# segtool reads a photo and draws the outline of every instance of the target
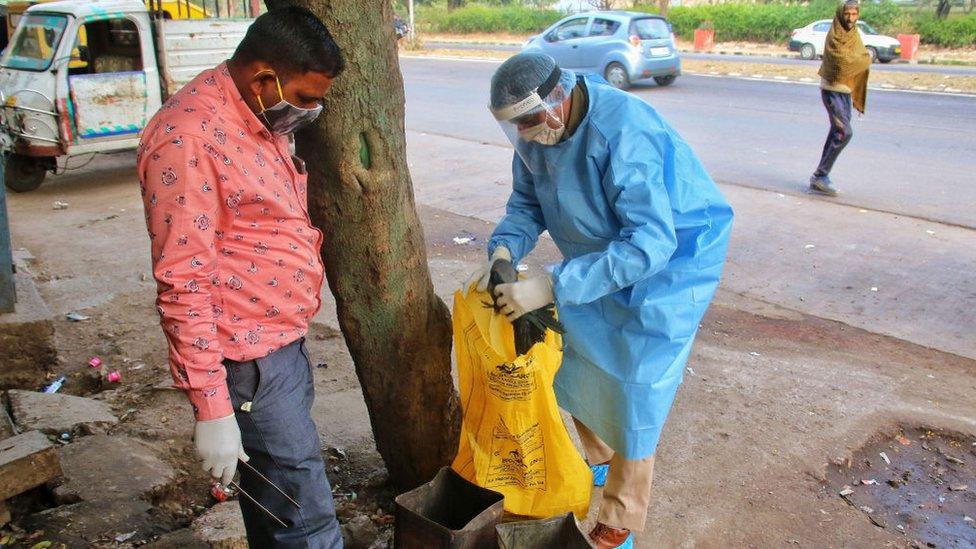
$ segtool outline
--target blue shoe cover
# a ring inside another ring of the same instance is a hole
[[[594,465],[590,466],[591,471],[593,475],[593,485],[597,487],[603,487],[606,483],[607,476],[609,468],[609,465],[605,464],[600,465]]]
[[[634,537],[632,532],[623,543],[624,544],[619,545],[617,549],[634,549]]]

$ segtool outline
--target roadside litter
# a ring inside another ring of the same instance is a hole
[[[453,238],[453,242],[457,245],[467,245],[478,240],[476,235],[466,231],[464,231],[457,236]]]
[[[43,393],[49,394],[53,394],[58,392],[62,387],[66,379],[65,376],[61,376],[49,385],[43,389]]]
[[[67,202],[59,201],[54,201],[52,209],[55,210],[64,210],[68,209],[69,205]]]
[[[78,322],[85,321],[90,319],[90,317],[81,313],[75,312],[70,312],[65,315],[68,320],[74,322]]]

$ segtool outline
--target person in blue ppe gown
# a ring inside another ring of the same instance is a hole
[[[598,484],[606,483],[598,523],[589,536],[597,547],[625,547],[632,543],[632,531],[643,531],[650,498],[653,458],[701,320],[720,282],[734,213],[690,147],[652,107],[634,95],[613,88],[598,76],[581,76],[559,68],[549,55],[524,52],[503,63],[492,77],[490,109],[515,147],[512,195],[488,245],[489,260],[473,274],[467,286],[485,290],[493,261],[506,259],[517,263],[533,249],[541,233],[547,230],[565,259],[548,275],[496,286],[496,302],[510,319],[554,303],[565,330],[563,362],[553,385],[560,405],[573,415]]]

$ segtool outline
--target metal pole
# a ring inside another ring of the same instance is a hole
[[[409,34],[410,41],[416,39],[415,23],[414,8],[414,4],[413,0],[408,0],[409,22],[410,29]]]
[[[4,178],[6,154],[0,152],[0,313],[10,313],[15,311],[16,293],[14,277],[14,269],[12,255],[12,250],[6,202],[6,189],[3,183]]]

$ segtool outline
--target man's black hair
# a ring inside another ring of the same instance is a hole
[[[345,63],[340,50],[326,26],[308,9],[296,6],[290,6],[270,10],[255,19],[233,55],[235,62],[248,63],[255,61],[265,61],[285,75],[293,75],[311,72],[323,73],[334,79],[343,71]]]

